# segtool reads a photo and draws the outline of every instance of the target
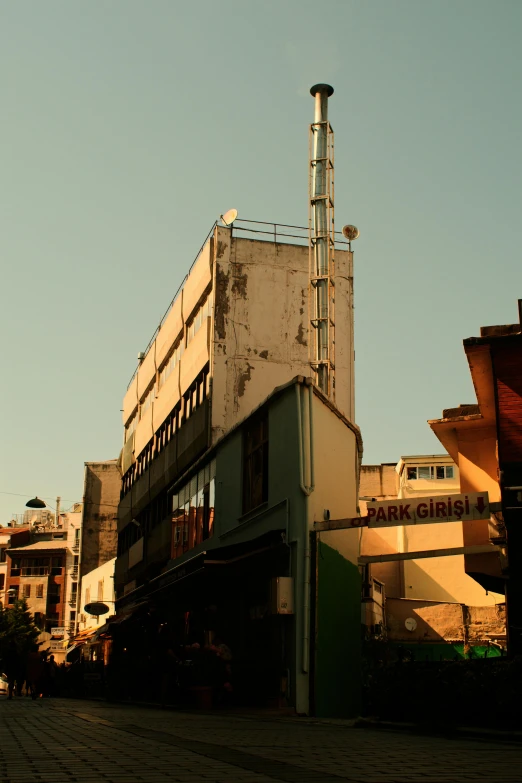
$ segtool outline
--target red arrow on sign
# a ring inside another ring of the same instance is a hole
[[[484,512],[485,506],[484,500],[482,496],[477,497],[477,503],[476,507],[480,513]]]

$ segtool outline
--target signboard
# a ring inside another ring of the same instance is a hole
[[[66,631],[65,627],[55,627],[50,629],[51,636],[56,637],[64,638],[65,636],[65,631]]]
[[[365,516],[319,522],[314,522],[314,528],[317,532],[324,531],[365,527],[372,528],[462,521],[485,520],[489,519],[492,511],[497,509],[498,504],[490,505],[488,492],[480,492],[450,495],[442,495],[413,498],[405,498],[387,501],[375,502],[367,502],[367,512]]]
[[[367,502],[367,511],[368,527],[382,527],[404,525],[411,525],[444,522],[490,519],[489,498],[486,492],[416,498],[407,498],[373,503]]]
[[[51,640],[49,644],[49,649],[54,651],[63,650],[64,648],[64,644],[62,640]]]

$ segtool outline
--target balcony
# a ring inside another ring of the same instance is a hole
[[[74,566],[71,571],[71,578],[73,579],[77,579],[78,577],[79,570],[78,566]]]
[[[42,566],[38,567],[33,567],[11,568],[11,576],[21,576],[25,577],[40,576],[48,576],[51,572],[50,566]],[[61,573],[61,569],[52,569],[54,574],[57,570]]]
[[[68,602],[71,607],[76,607],[77,601],[77,595],[72,595]]]
[[[80,546],[79,542],[75,542],[72,547],[72,551],[76,553],[79,552]]]

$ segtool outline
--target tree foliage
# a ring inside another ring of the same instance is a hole
[[[28,609],[25,599],[15,600],[14,605],[5,608],[0,606],[0,659],[4,659],[15,651],[18,656],[24,657],[36,645],[40,630],[35,626],[33,618]]]

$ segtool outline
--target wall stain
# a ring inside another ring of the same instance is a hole
[[[217,244],[217,248],[216,257],[218,259],[222,257],[223,257],[228,246],[227,242],[223,242],[218,240]]]
[[[295,339],[296,342],[304,346],[308,345],[307,344],[307,341],[304,336],[305,332],[304,331],[303,325],[304,324],[300,323],[298,328],[298,332]]]
[[[216,281],[215,304],[215,329],[219,338],[224,340],[226,337],[225,319],[230,309],[228,291],[230,272],[224,272],[220,264],[216,264]]]
[[[234,263],[231,265],[232,269],[232,276],[233,280],[232,285],[232,293],[245,299],[247,298],[247,283],[248,277],[246,273],[243,273],[243,265],[238,263]]]
[[[268,350],[264,350],[259,353],[260,358],[267,359],[268,357]]]
[[[247,362],[246,371],[240,373],[237,382],[237,396],[238,398],[243,396],[245,391],[246,383],[251,380],[251,371],[255,368]]]

